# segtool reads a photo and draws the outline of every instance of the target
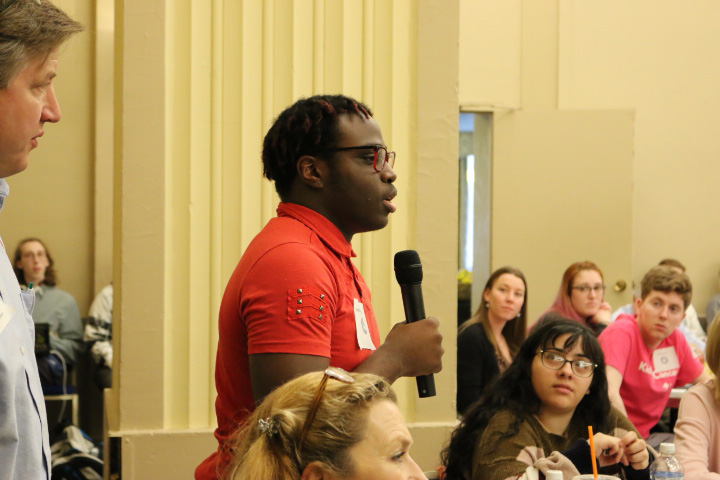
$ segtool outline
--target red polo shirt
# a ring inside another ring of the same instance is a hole
[[[380,345],[379,331],[371,303],[370,290],[350,259],[355,256],[350,244],[336,226],[323,216],[312,210],[295,204],[281,203],[277,209],[278,217],[272,219],[253,240],[239,262],[226,288],[219,313],[219,342],[216,363],[216,411],[219,427],[214,431],[220,447],[196,469],[195,478],[199,480],[216,479],[230,457],[222,451],[225,441],[254,408],[249,365],[249,355],[263,353],[285,353],[322,356],[330,359],[330,365],[352,371],[373,352],[368,349],[359,349],[356,331],[355,299],[363,304],[371,337],[376,348]]]

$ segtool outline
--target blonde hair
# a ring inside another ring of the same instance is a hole
[[[0,8],[7,6],[0,14],[0,89],[6,88],[31,59],[49,55],[73,35],[83,30],[83,26],[47,0],[0,0]]]
[[[720,372],[720,313],[718,313],[710,325],[708,333],[706,348],[706,360],[710,369],[715,375],[717,377]],[[720,384],[716,378],[715,382],[715,393],[716,401],[720,406]]]
[[[369,407],[373,401],[384,399],[396,402],[396,398],[387,381],[377,375],[353,373],[354,383],[346,383],[330,378],[314,419],[300,451],[298,447],[302,429],[311,404],[323,376],[323,372],[313,372],[297,378],[279,387],[271,393],[237,431],[232,442],[233,459],[225,477],[229,480],[263,480],[300,479],[304,469],[312,462],[320,462],[333,475],[343,477],[351,474],[354,467],[349,454],[349,449],[364,438]],[[258,428],[261,421],[271,427],[262,429]]]

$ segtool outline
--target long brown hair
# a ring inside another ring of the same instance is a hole
[[[519,269],[509,266],[505,266],[494,271],[490,276],[487,281],[483,292],[490,291],[499,277],[504,274],[511,274],[521,279],[525,287],[525,292],[522,306],[520,312],[519,317],[509,321],[505,325],[502,331],[502,334],[506,341],[513,358],[526,338],[527,319],[527,283],[524,275]],[[491,331],[488,314],[488,306],[484,299],[481,299],[480,305],[474,316],[467,320],[459,327],[458,334],[462,333],[466,329],[472,325],[477,324],[482,324],[488,338],[494,346],[497,346],[495,339]]]
[[[15,252],[13,263],[13,269],[20,285],[27,285],[24,272],[21,268],[17,267],[17,263],[22,259],[22,248],[26,243],[34,241],[39,243],[43,246],[48,262],[48,266],[46,269],[44,279],[41,285],[56,286],[57,282],[57,277],[54,268],[54,261],[50,252],[45,243],[37,237],[28,237],[19,242]]]

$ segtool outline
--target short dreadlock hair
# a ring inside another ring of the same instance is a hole
[[[288,195],[297,172],[296,168],[297,160],[304,155],[318,155],[327,149],[335,146],[339,136],[338,123],[339,116],[343,114],[356,114],[367,119],[372,117],[372,112],[367,106],[349,97],[341,95],[318,95],[307,98],[302,98],[282,112],[276,119],[264,139],[262,156],[264,177],[275,182],[276,189],[282,200]]]

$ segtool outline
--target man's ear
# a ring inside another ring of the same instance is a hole
[[[301,480],[336,480],[338,477],[328,473],[321,462],[312,462],[305,468],[301,476]]]
[[[638,311],[639,312],[641,307],[643,303],[643,299],[639,297],[638,297],[634,300],[635,302],[634,309],[637,316]]]
[[[304,183],[313,188],[319,188],[323,186],[326,176],[327,164],[316,156],[304,155],[298,159],[296,166],[299,179]]]

